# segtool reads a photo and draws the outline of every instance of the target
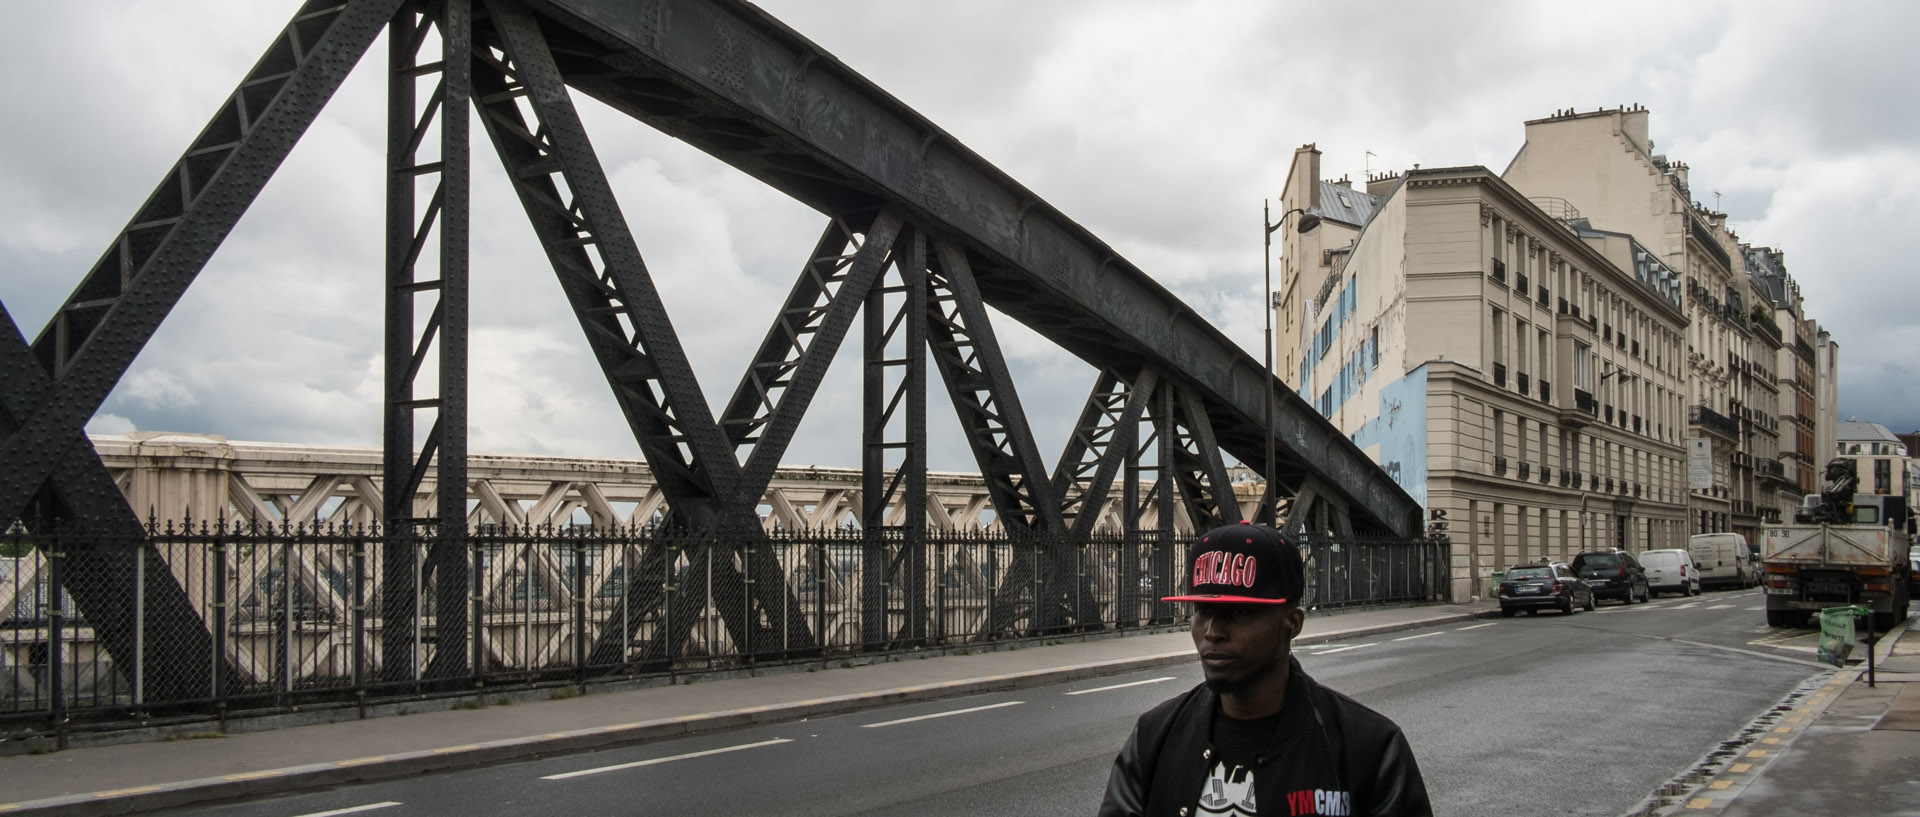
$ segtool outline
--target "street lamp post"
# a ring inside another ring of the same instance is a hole
[[[1275,490],[1276,453],[1273,430],[1275,395],[1274,351],[1273,288],[1271,277],[1271,235],[1283,225],[1287,217],[1297,213],[1302,216],[1296,224],[1296,232],[1305,233],[1319,226],[1321,219],[1301,208],[1292,208],[1282,213],[1278,222],[1271,221],[1269,200],[1263,198],[1263,249],[1264,289],[1262,299],[1265,322],[1264,360],[1266,380],[1264,392],[1264,421],[1262,431],[1265,438],[1265,469],[1263,473],[1263,495],[1256,512],[1265,514],[1265,524],[1277,527],[1277,500]]]

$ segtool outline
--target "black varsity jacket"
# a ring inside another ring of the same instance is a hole
[[[1330,817],[1432,817],[1425,786],[1410,748],[1397,724],[1340,693],[1320,686],[1304,673],[1296,658],[1293,662],[1285,707],[1309,706],[1311,719],[1282,718],[1303,726],[1305,734],[1277,735],[1274,745],[1254,761],[1254,793],[1260,817],[1319,815]],[[1219,703],[1217,695],[1203,684],[1142,714],[1113,766],[1099,817],[1196,817],[1198,800],[1212,764],[1211,723]]]

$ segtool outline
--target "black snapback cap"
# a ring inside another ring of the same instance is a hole
[[[1304,591],[1304,567],[1298,549],[1274,528],[1243,523],[1214,529],[1202,535],[1192,546],[1190,586],[1188,594],[1164,597],[1161,601],[1254,604],[1284,604],[1298,599]]]

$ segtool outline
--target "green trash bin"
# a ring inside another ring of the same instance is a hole
[[[1871,610],[1864,606],[1851,605],[1823,609],[1818,614],[1820,625],[1820,636],[1816,653],[1819,660],[1841,667],[1845,665],[1855,641],[1855,623],[1857,619],[1871,614]]]
[[[1490,576],[1488,589],[1485,595],[1488,598],[1497,598],[1500,584],[1504,581],[1505,571],[1493,571]]]

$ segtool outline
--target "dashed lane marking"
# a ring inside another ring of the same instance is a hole
[[[1175,679],[1174,675],[1099,687],[1090,689],[1069,691],[1064,694],[1071,696],[1107,691],[1162,682]]]
[[[366,812],[401,805],[403,803],[396,801],[383,802],[297,815],[295,817],[338,817],[336,816]]]
[[[1415,635],[1392,639],[1395,642],[1412,640],[1434,636],[1443,634],[1439,632],[1431,632],[1422,634]]]
[[[964,714],[1012,706],[1021,705],[1025,701],[1007,701],[994,704],[911,717],[869,724],[863,724],[862,728],[876,728]]]
[[[1730,609],[1736,606],[1731,604],[1722,604],[1716,605],[1709,606],[1704,609],[1713,610]]]
[[[1342,647],[1334,649],[1321,651],[1314,655],[1326,655],[1367,647],[1374,646],[1378,643],[1365,643]]]
[[[1476,629],[1486,627],[1494,626],[1496,622],[1487,622],[1458,628],[1454,631],[1463,631]]]
[[[544,776],[540,780],[560,780],[675,761],[788,743],[792,739],[771,739],[771,740],[701,751],[665,757]]]

